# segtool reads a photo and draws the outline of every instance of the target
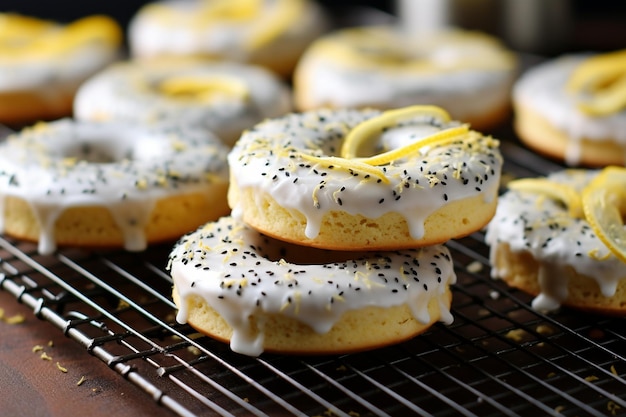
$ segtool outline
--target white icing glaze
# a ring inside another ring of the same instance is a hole
[[[216,138],[203,131],[158,125],[149,127],[116,123],[76,122],[68,118],[45,124],[41,123],[11,136],[0,144],[0,208],[7,196],[19,197],[29,203],[40,226],[39,251],[45,254],[53,252],[56,247],[54,232],[55,221],[67,208],[99,205],[109,209],[124,235],[126,250],[143,250],[147,246],[143,230],[148,220],[155,202],[168,196],[189,193],[211,191],[212,184],[228,182],[227,148]],[[0,211],[0,234],[4,229],[4,211]]]
[[[167,0],[145,6],[139,10],[129,24],[128,37],[130,50],[133,57],[151,57],[161,55],[173,55],[184,56],[201,54],[239,62],[254,62],[260,52],[267,56],[278,54],[275,58],[299,56],[303,49],[326,28],[327,24],[323,11],[316,2],[305,0],[295,5],[300,8],[296,19],[292,21],[272,39],[268,43],[254,47],[249,47],[258,35],[267,26],[279,19],[284,3],[278,0],[262,0],[258,12],[247,18],[241,19],[231,19],[227,18],[202,20],[203,12],[211,3],[194,0],[177,1]],[[167,18],[163,17],[164,11],[168,14]]]
[[[176,290],[181,297],[177,320],[185,324],[189,313],[187,302],[188,297],[198,296],[221,315],[234,330],[230,344],[233,351],[254,356],[261,354],[263,350],[264,329],[262,323],[257,333],[250,329],[250,317],[262,318],[265,314],[279,314],[291,317],[309,326],[317,333],[327,333],[344,312],[372,306],[389,307],[408,304],[415,319],[422,323],[429,323],[428,302],[433,299],[441,300],[449,285],[457,281],[448,249],[438,245],[415,250],[361,253],[358,258],[349,258],[355,254],[346,254],[344,260],[332,262],[332,252],[291,245],[269,239],[230,217],[224,217],[216,222],[210,223],[181,239],[171,253],[169,266]],[[451,323],[453,319],[448,306],[440,301],[441,321]],[[292,257],[300,257],[305,262],[291,261]],[[315,263],[310,262],[312,258],[321,260]]]
[[[561,57],[551,60],[532,68],[522,75],[515,85],[513,91],[513,100],[523,106],[527,107],[540,114],[545,118],[557,129],[565,133],[571,139],[566,150],[565,161],[570,165],[577,165],[580,159],[580,140],[584,138],[589,141],[600,140],[613,140],[626,147],[626,110],[602,117],[585,114],[576,105],[577,96],[567,92],[565,86],[569,77],[576,68],[589,54],[574,54]]]
[[[541,293],[534,299],[532,304],[535,309],[548,311],[556,309],[567,296],[567,288],[570,266],[579,274],[584,275],[596,281],[603,295],[609,297],[614,295],[619,280],[626,278],[626,264],[617,259],[594,233],[586,220],[571,218],[566,207],[552,199],[545,197],[540,197],[535,193],[509,190],[499,198],[497,212],[487,228],[486,241],[491,248],[491,264],[495,263],[495,248],[501,243],[508,243],[512,252],[528,252],[541,264],[538,277]],[[566,170],[552,174],[548,178],[556,182],[571,185],[580,191],[599,171]],[[506,276],[508,271],[494,267],[491,274],[495,278]]]
[[[231,145],[240,135],[243,130],[267,118],[281,115],[291,110],[291,92],[288,86],[271,73],[262,68],[243,64],[197,60],[159,60],[155,61],[131,61],[114,64],[85,82],[78,91],[74,103],[74,114],[78,120],[117,120],[131,122],[151,123],[164,120],[198,128],[206,129],[220,137],[225,143]],[[226,97],[208,102],[175,98],[162,92],[158,88],[159,83],[172,77],[230,78],[245,85],[249,93],[246,97]]]
[[[366,178],[363,173],[321,166],[302,159],[301,153],[319,156],[337,155],[347,132],[361,122],[381,114],[378,110],[323,110],[287,115],[279,119],[269,120],[244,133],[229,155],[229,164],[231,168],[231,181],[235,181],[240,189],[253,188],[258,196],[269,195],[282,207],[302,213],[307,219],[306,236],[313,239],[319,233],[322,217],[332,209],[375,219],[388,212],[397,212],[405,217],[413,238],[420,239],[424,234],[424,222],[428,216],[450,202],[480,195],[488,202],[497,196],[502,160],[496,139],[478,136],[473,140],[458,141],[444,146],[433,146],[379,168],[389,180],[389,184],[379,181],[374,177]],[[456,123],[442,124],[435,119],[419,116],[401,126],[390,126],[378,140],[384,149],[403,146]],[[234,205],[233,216],[238,217],[242,209]]]
[[[511,86],[515,75],[515,61],[500,45],[485,37],[471,33],[453,31],[436,33],[427,36],[413,37],[392,26],[378,26],[369,28],[347,29],[337,31],[320,39],[306,51],[298,65],[296,71],[305,74],[300,82],[296,75],[294,86],[296,90],[306,91],[307,100],[315,107],[330,104],[336,107],[352,107],[375,106],[379,108],[391,108],[419,104],[431,104],[445,108],[455,119],[462,120],[493,111],[508,104]],[[363,49],[362,60],[352,62],[343,56],[337,57],[326,53],[324,43],[338,43],[355,52]],[[393,49],[407,60],[391,66],[385,62],[377,63],[377,55]],[[430,67],[423,70],[415,66],[417,59]],[[380,39],[388,39],[382,46]],[[371,53],[371,58],[366,56],[365,52]],[[484,62],[492,64],[476,65]]]

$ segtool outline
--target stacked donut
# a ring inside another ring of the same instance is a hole
[[[477,231],[489,221],[495,211],[502,160],[497,141],[453,120],[441,108],[430,106],[417,106],[386,111],[343,109],[310,111],[267,120],[245,132],[229,153],[230,179],[228,199],[232,214],[183,237],[171,252],[169,266],[174,283],[173,297],[179,308],[178,319],[217,339],[229,342],[233,351],[256,356],[264,351],[303,354],[330,354],[370,349],[402,341],[421,333],[438,320],[450,322],[450,285],[456,281],[451,258],[443,242]]]

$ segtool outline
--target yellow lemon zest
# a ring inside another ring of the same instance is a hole
[[[390,181],[382,170],[369,164],[366,164],[357,160],[331,156],[325,157],[318,157],[307,154],[299,154],[302,158],[308,161],[316,163],[326,167],[334,167],[353,172],[365,174],[378,178],[384,183],[388,184]]]
[[[391,126],[395,126],[404,121],[413,119],[417,117],[430,117],[436,119],[442,123],[446,123],[451,120],[450,115],[443,109],[439,107],[426,105],[417,105],[398,109],[388,110],[377,116],[360,123],[349,132],[344,140],[340,153],[341,157],[349,159],[356,158],[359,150],[365,142],[374,138],[385,129]]]
[[[572,187],[568,185],[557,183],[545,178],[525,178],[508,182],[508,188],[517,191],[523,191],[535,193],[539,193],[553,199],[564,203],[568,208],[569,216],[576,218],[582,218],[584,217],[581,197],[577,191]]]
[[[588,222],[597,236],[609,249],[613,254],[623,262],[626,262],[626,232],[622,215],[626,212],[626,168],[612,166],[604,169],[584,188],[582,195],[583,209]]]
[[[599,255],[600,250],[598,248],[594,248],[588,252],[588,256],[593,259],[595,260],[602,261],[607,260],[612,254],[612,252],[610,251],[604,255],[602,256]]]
[[[250,91],[245,83],[231,77],[218,75],[202,76],[183,75],[170,77],[164,80],[158,85],[157,89],[164,94],[177,98],[186,99],[194,99],[205,102],[212,102],[224,97],[246,101],[250,96]]]
[[[585,60],[576,68],[567,81],[566,88],[570,93],[588,93],[591,97],[579,101],[578,106],[580,110],[588,114],[600,116],[617,112],[626,107],[626,49],[614,52],[596,55]]]

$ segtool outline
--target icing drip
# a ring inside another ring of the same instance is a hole
[[[68,118],[50,123],[36,125],[10,137],[0,145],[0,207],[4,206],[6,197],[16,197],[28,202],[40,228],[39,251],[45,254],[53,252],[56,247],[54,232],[56,219],[69,207],[103,206],[109,210],[124,236],[125,248],[129,250],[143,250],[146,246],[144,230],[156,201],[167,196],[205,191],[210,184],[227,181],[226,148],[214,138],[201,131],[163,126],[144,127],[126,124],[75,122]],[[4,214],[0,222],[0,233],[4,232]]]
[[[267,121],[244,133],[229,155],[229,162],[234,180],[240,189],[251,187],[262,190],[257,196],[259,205],[264,194],[269,195],[283,207],[302,213],[306,218],[306,236],[313,239],[318,235],[323,216],[332,210],[344,211],[352,215],[360,214],[373,220],[389,212],[401,213],[406,220],[413,238],[418,239],[424,236],[424,222],[428,216],[449,202],[480,195],[488,202],[497,196],[502,159],[498,149],[498,140],[474,134],[441,146],[435,145],[376,168],[382,172],[388,181],[355,169],[341,169],[337,166],[316,164],[300,156],[303,152],[317,157],[337,155],[347,132],[363,121],[379,115],[379,111],[340,110],[292,114],[279,119]],[[418,139],[451,126],[455,126],[455,122],[445,123],[430,117],[419,117],[384,129],[377,142],[381,151],[407,145]],[[242,211],[235,202],[233,209],[234,216],[239,216]]]
[[[181,239],[171,253],[169,268],[181,301],[176,319],[183,324],[188,320],[188,298],[198,296],[219,313],[233,329],[231,347],[233,351],[255,356],[263,352],[263,317],[269,314],[279,314],[291,317],[309,326],[317,333],[327,333],[344,312],[370,306],[391,307],[405,304],[409,306],[415,319],[423,323],[429,323],[428,302],[435,298],[439,299],[456,278],[448,249],[440,245],[414,250],[375,253],[335,253],[290,245],[270,239],[228,216],[214,223],[210,223]],[[441,320],[447,323],[453,321],[449,308],[440,301]],[[256,330],[250,327],[250,317],[260,320]],[[342,260],[330,260],[334,256],[343,256]]]
[[[561,305],[567,296],[569,268],[596,281],[603,295],[609,297],[614,295],[619,281],[626,276],[626,265],[617,258],[612,253],[595,234],[585,219],[571,217],[566,206],[551,198],[540,198],[537,194],[520,191],[510,190],[499,198],[496,214],[488,226],[485,239],[491,250],[492,276],[496,278],[508,275],[509,271],[498,268],[496,264],[495,249],[497,245],[507,243],[512,252],[528,252],[543,265],[540,269],[538,278],[541,293],[533,302],[533,307],[543,310],[553,310]],[[568,170],[552,174],[547,178],[558,183],[570,185],[579,192],[599,171]]]

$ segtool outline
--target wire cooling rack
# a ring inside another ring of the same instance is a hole
[[[225,345],[202,336],[189,327],[175,323],[175,307],[170,298],[172,280],[164,270],[171,245],[158,246],[138,255],[122,251],[94,252],[73,249],[63,250],[52,256],[39,256],[34,245],[0,237],[0,288],[14,295],[16,300],[32,308],[35,315],[46,320],[85,348],[86,352],[107,365],[175,415],[188,416],[224,415],[229,416],[411,416],[603,416],[626,415],[626,328],[624,319],[595,316],[566,309],[547,316],[529,309],[530,296],[489,278],[488,251],[481,232],[450,243],[459,282],[453,288],[453,325],[437,324],[424,334],[402,344],[370,352],[328,357],[299,357],[265,354],[257,359],[235,354]],[[515,177],[543,174],[562,168],[525,150],[512,141],[501,144],[506,160],[504,175]]]

